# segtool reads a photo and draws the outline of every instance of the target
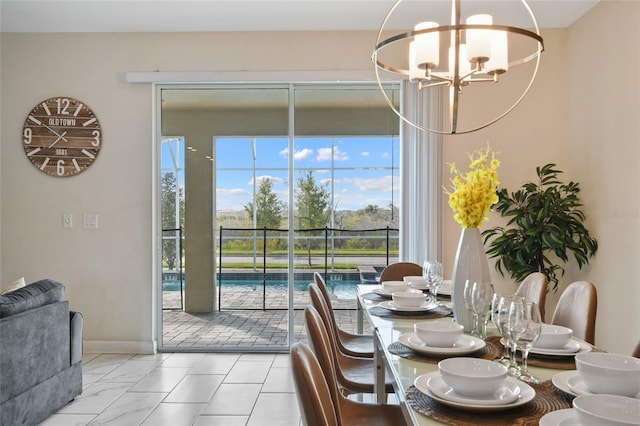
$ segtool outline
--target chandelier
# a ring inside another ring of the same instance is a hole
[[[388,104],[402,120],[421,130],[441,134],[463,134],[483,129],[504,117],[520,103],[531,87],[538,71],[540,57],[544,47],[536,19],[526,0],[520,0],[528,14],[535,32],[517,27],[494,24],[490,14],[471,14],[461,23],[461,0],[452,0],[450,25],[441,25],[433,21],[426,21],[416,24],[413,30],[381,40],[389,20],[403,0],[397,0],[385,17],[379,30],[372,56],[377,82]],[[478,84],[498,83],[508,71],[525,63],[534,64],[528,83],[515,102],[487,121],[466,128],[460,125],[459,109],[469,87]],[[421,91],[443,86],[448,88],[449,102],[449,121],[440,127],[423,126],[408,118],[401,113],[384,90],[380,75],[381,69],[401,76],[416,84],[417,90]],[[519,48],[517,58],[509,58],[517,54],[510,52],[511,38],[524,38],[527,45],[524,49]],[[403,57],[400,65],[393,65],[380,57],[389,58]],[[402,50],[400,54],[390,52],[393,48]]]

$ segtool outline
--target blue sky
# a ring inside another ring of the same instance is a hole
[[[386,208],[392,200],[397,206],[399,182],[397,166],[399,153],[397,138],[385,137],[332,137],[313,138],[299,137],[295,139],[294,165],[297,169],[293,176],[296,180],[310,168],[317,182],[327,183],[329,192],[331,188],[332,143],[333,145],[334,189],[334,200],[337,210],[354,210],[363,208],[370,204]],[[240,210],[251,200],[253,188],[253,152],[250,138],[218,138],[216,142],[217,186],[217,210]],[[283,201],[288,201],[288,173],[287,169],[289,160],[288,142],[287,138],[257,138],[256,146],[256,189],[264,178],[272,179],[274,190]],[[171,166],[167,145],[163,143],[162,162],[163,169]],[[391,165],[395,167],[392,174]],[[184,154],[180,154],[180,158],[184,158]]]

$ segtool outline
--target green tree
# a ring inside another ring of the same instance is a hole
[[[312,171],[309,170],[305,175],[301,176],[298,180],[296,192],[296,223],[298,229],[315,229],[322,228],[328,225],[331,211],[330,204],[330,195],[326,184],[320,184],[315,181]],[[305,244],[307,249],[309,266],[311,266],[311,252],[313,245],[313,236],[321,235],[322,232],[317,231],[315,232],[309,232]]]
[[[177,183],[175,174],[171,173],[164,173],[161,179],[161,218],[163,230],[181,228],[184,224],[184,193],[183,188],[179,188],[176,193]],[[176,238],[167,239],[163,238],[163,250],[162,254],[163,260],[169,269],[175,269],[177,257],[176,254],[177,247],[176,242]],[[180,235],[177,231],[168,231],[163,233],[163,237]],[[176,211],[176,195],[179,201],[178,211]],[[178,213],[179,221],[175,220]]]
[[[267,227],[265,228],[279,229],[287,208],[286,203],[279,199],[273,189],[273,183],[271,179],[266,178],[262,180],[255,198],[255,204],[256,220],[255,227],[258,228]],[[254,214],[254,202],[250,202],[243,207],[252,221]]]

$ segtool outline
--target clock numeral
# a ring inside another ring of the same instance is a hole
[[[85,127],[95,122],[96,120],[96,118],[94,117],[89,120],[83,123],[82,126]]]
[[[95,155],[94,155],[90,152],[84,149],[81,152],[90,158],[93,159],[95,158]]]
[[[91,145],[95,147],[98,147],[100,144],[100,132],[99,130],[95,130],[92,132],[93,138],[94,136],[94,141],[91,142]]]
[[[79,164],[78,164],[76,159],[74,158],[73,157],[72,162],[77,172],[80,172],[81,170]]]
[[[26,144],[30,144],[32,141],[32,132],[31,128],[24,128],[23,133],[23,143]]]
[[[65,164],[64,160],[58,160],[57,163],[56,172],[58,176],[60,176],[64,175],[64,164]]]
[[[69,99],[65,98],[58,98],[56,99],[57,107],[57,114],[62,115],[68,115],[70,114],[68,110],[70,103]]]

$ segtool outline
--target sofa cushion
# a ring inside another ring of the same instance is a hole
[[[10,316],[28,310],[42,306],[62,300],[64,292],[64,285],[56,281],[49,279],[44,279],[0,296],[0,318]]]

